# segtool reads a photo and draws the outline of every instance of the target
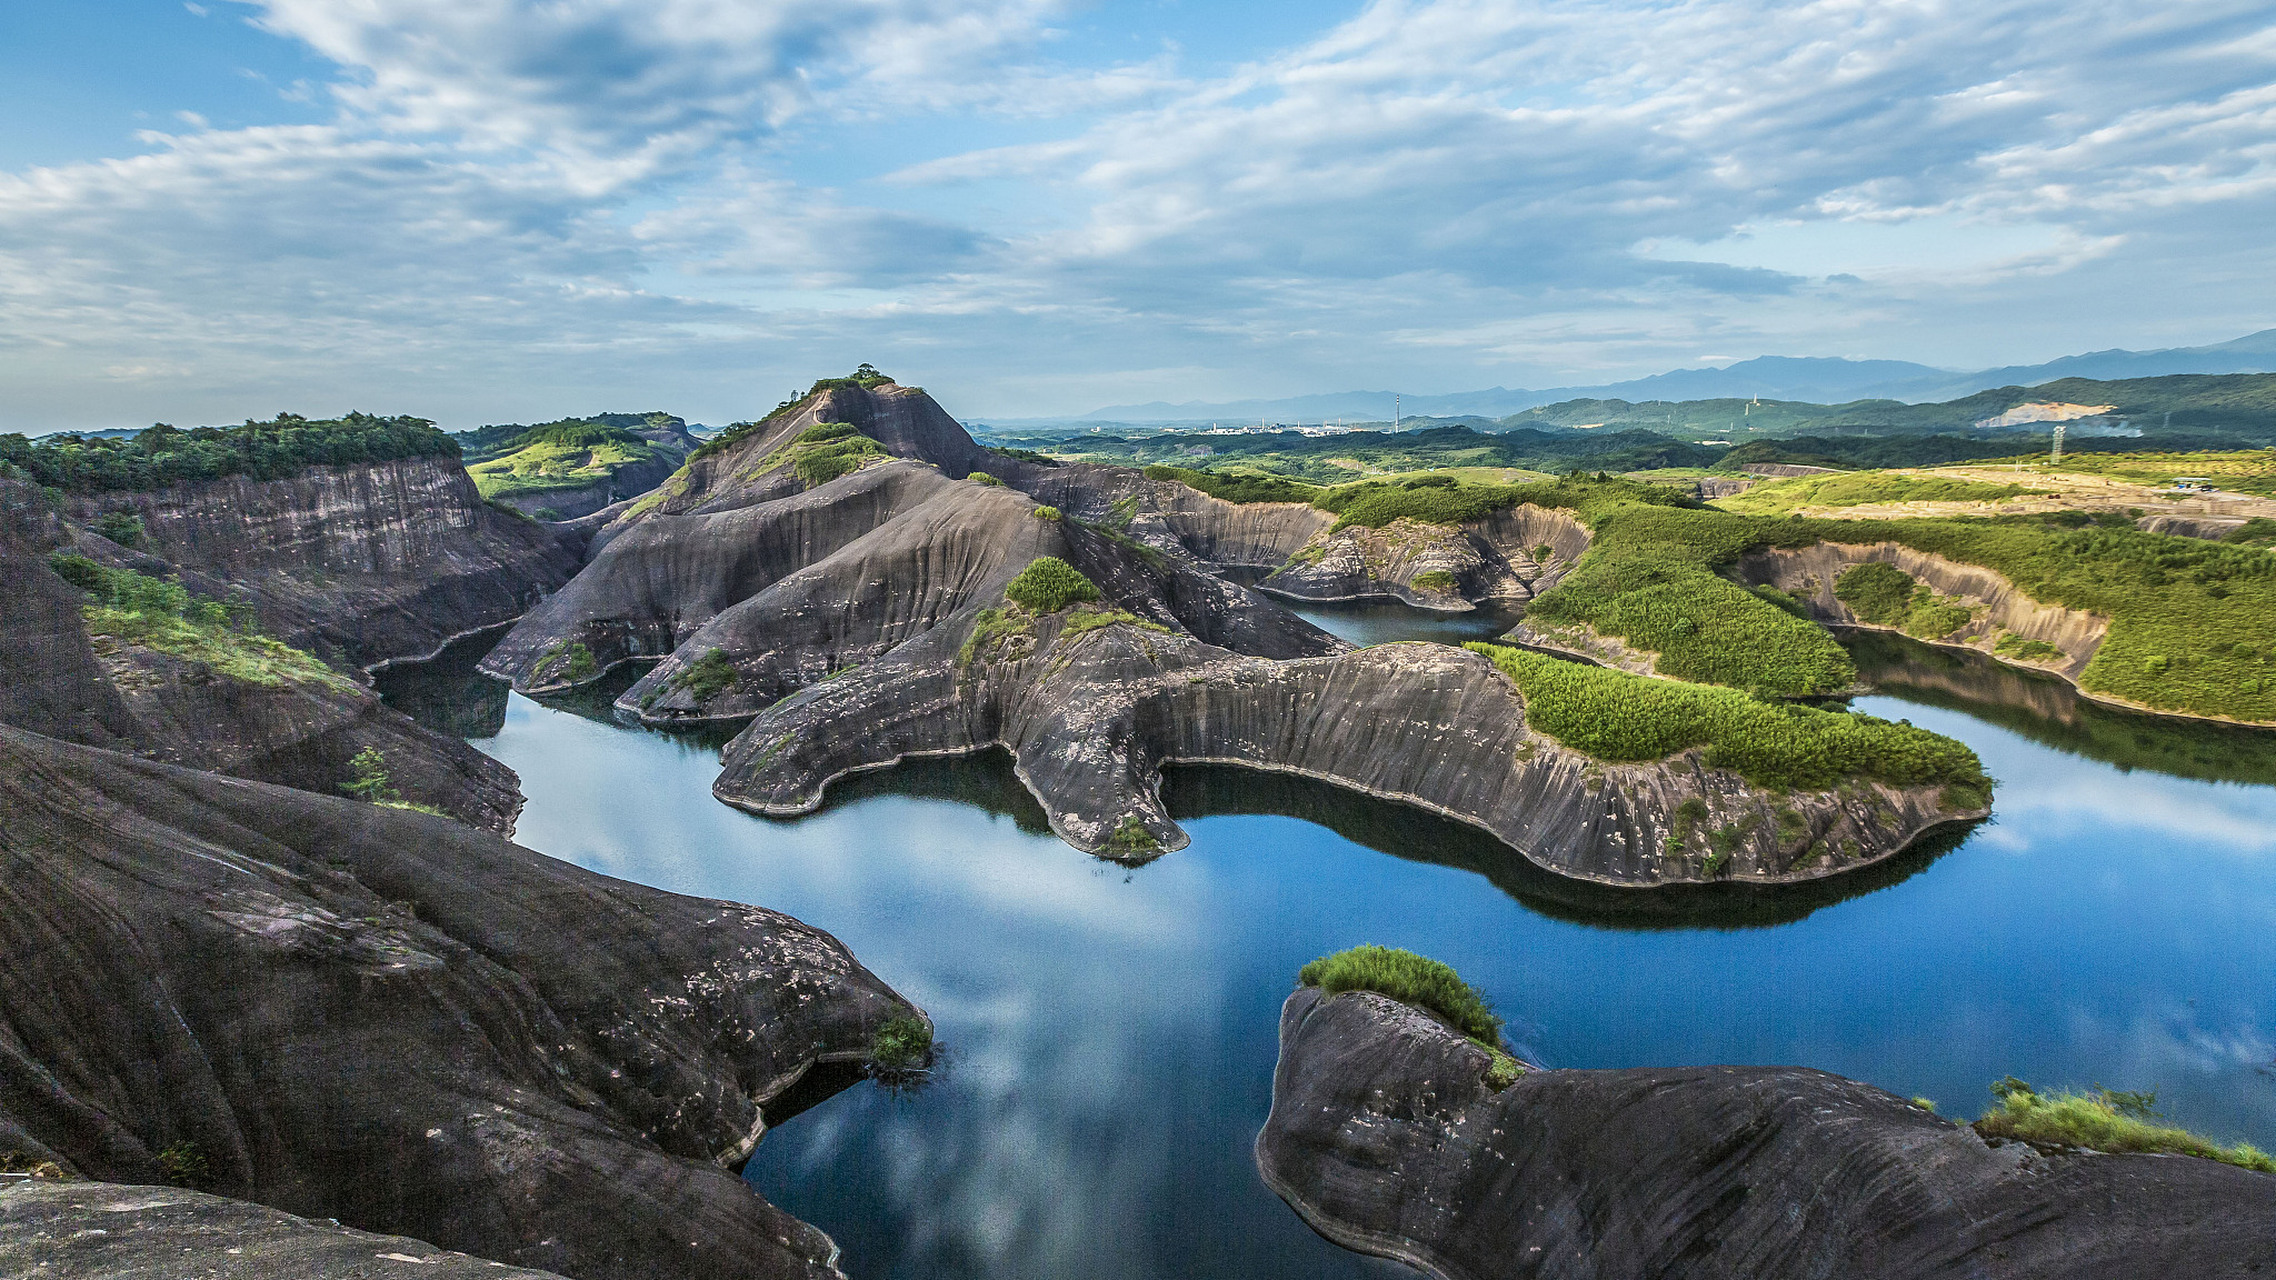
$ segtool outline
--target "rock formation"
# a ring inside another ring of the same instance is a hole
[[[82,612],[88,596],[52,571],[50,553],[78,553],[114,568],[132,568],[157,579],[174,576],[173,566],[146,554],[128,552],[56,516],[29,489],[0,482],[0,670],[0,722],[65,740],[126,751],[152,759],[332,794],[352,778],[352,761],[365,751],[377,751],[399,796],[498,832],[510,832],[522,802],[514,772],[460,740],[423,730],[347,675],[317,668],[261,683],[235,679],[206,662],[112,636],[90,636]],[[228,584],[194,571],[185,575],[213,599],[235,598]]]
[[[67,515],[81,526],[111,512],[133,514],[143,523],[142,550],[183,575],[197,589],[240,593],[256,607],[263,628],[287,643],[348,667],[431,654],[454,636],[515,618],[576,571],[576,554],[540,523],[487,506],[456,459],[427,457],[351,466],[312,467],[292,478],[262,481],[240,476],[143,492],[108,492],[72,497]]]
[[[732,1172],[761,1137],[770,1107],[818,1064],[863,1061],[881,1024],[915,1011],[827,935],[766,909],[676,896],[590,874],[448,820],[168,766],[0,728],[0,1156],[116,1183],[188,1182],[222,1195],[586,1280],[681,1275],[766,1278],[835,1276],[829,1239],[762,1201]]]
[[[2187,1156],[2042,1154],[2023,1144],[1989,1145],[1970,1130],[1872,1087],[1808,1069],[1722,1066],[1617,1070],[1531,1070],[1497,1093],[1484,1082],[1488,1053],[1425,1012],[1368,992],[1328,996],[1306,987],[1285,1003],[1271,1113],[1255,1145],[1262,1177],[1322,1235],[1359,1251],[1402,1260],[1444,1280],[1510,1277],[1775,1280],[2135,1280],[2143,1276],[2242,1277],[2276,1270],[2276,1177]]]
[[[555,1273],[512,1268],[408,1238],[373,1234],[187,1189],[80,1182],[34,1182],[0,1189],[0,1274],[41,1277],[45,1280],[120,1280],[124,1278],[197,1277],[201,1280],[368,1280],[418,1264],[418,1276],[444,1280],[545,1280]]]
[[[1589,544],[1590,533],[1570,512],[1525,504],[1456,527],[1401,518],[1379,529],[1357,526],[1334,532],[1322,529],[1260,584],[1262,589],[1293,598],[1320,601],[1383,597],[1425,608],[1466,611],[1488,598],[1524,603],[1553,587],[1572,569]]]

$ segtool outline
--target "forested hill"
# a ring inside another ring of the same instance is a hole
[[[0,473],[69,492],[138,491],[237,475],[263,480],[287,478],[316,465],[347,465],[423,457],[459,457],[460,445],[426,419],[406,416],[382,417],[352,412],[341,418],[314,420],[287,413],[267,422],[249,421],[240,426],[181,429],[162,423],[128,437],[47,436],[35,441],[20,435],[0,435]]]

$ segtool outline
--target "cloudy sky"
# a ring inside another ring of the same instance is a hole
[[[656,406],[715,423],[762,412],[812,378],[868,359],[969,417],[1079,412],[1102,404],[1374,388],[1430,392],[1599,381],[1763,354],[1877,356],[1974,369],[2100,348],[2193,345],[2276,325],[2276,15],[2266,0],[1704,0],[1663,2],[999,0],[93,0],[0,7],[0,430],[228,421],[276,412],[411,411],[454,426]]]

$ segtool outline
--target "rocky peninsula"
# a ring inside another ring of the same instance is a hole
[[[1261,1176],[1318,1231],[1347,1247],[1405,1262],[1443,1280],[1519,1277],[1729,1277],[1733,1280],[1927,1280],[1998,1275],[2005,1280],[2263,1275],[2276,1264],[2276,1176],[2196,1157],[2044,1150],[2019,1140],[1990,1145],[1974,1131],[1888,1093],[1834,1075],[1796,1068],[1719,1066],[1614,1070],[1525,1070],[1496,1088],[1493,1054],[1427,1010],[1363,990],[1332,995],[1304,986],[1283,1007],[1271,1113],[1255,1145]]]

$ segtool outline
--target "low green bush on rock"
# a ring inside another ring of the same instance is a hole
[[[1332,994],[1358,990],[1371,991],[1432,1012],[1470,1038],[1490,1047],[1497,1046],[1503,1020],[1494,1014],[1487,999],[1446,964],[1403,949],[1364,944],[1311,961],[1300,970],[1298,983]]]
[[[2096,1088],[2086,1092],[2056,1091],[2043,1094],[2027,1083],[2010,1076],[1991,1086],[1998,1103],[1973,1125],[1982,1136],[2111,1153],[2157,1153],[2196,1156],[2263,1172],[2276,1173],[2276,1159],[2245,1143],[2227,1148],[2183,1129],[2155,1124],[2155,1094]]]
[[[1006,598],[1038,615],[1056,612],[1072,604],[1099,600],[1102,596],[1097,586],[1077,569],[1058,557],[1043,556],[1030,563],[1005,588]]]
[[[106,567],[79,555],[61,554],[50,557],[50,568],[90,597],[81,611],[87,634],[99,642],[105,639],[206,664],[219,675],[252,684],[272,687],[290,683],[356,690],[359,686],[312,655],[256,631],[251,606],[194,597],[183,585],[130,570]]]

